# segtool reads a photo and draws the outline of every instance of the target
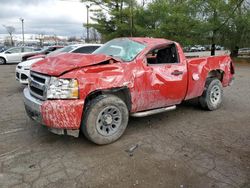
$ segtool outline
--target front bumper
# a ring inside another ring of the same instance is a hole
[[[34,96],[31,96],[28,88],[25,88],[24,91],[24,103],[26,112],[29,117],[37,122],[41,124],[43,124],[41,111],[42,101],[33,97]]]
[[[69,135],[77,137],[79,134],[79,130],[81,123],[83,107],[84,102],[81,100],[49,100],[43,101],[36,98],[31,95],[28,88],[24,88],[24,103],[27,114],[30,118],[39,123],[43,125],[47,126],[50,131],[56,134],[63,135]]]
[[[25,68],[19,69],[21,68],[16,68],[16,72],[15,77],[16,75],[16,80],[17,80],[22,84],[28,84],[28,79],[30,75],[30,70],[24,69]]]

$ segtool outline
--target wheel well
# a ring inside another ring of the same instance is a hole
[[[6,59],[5,58],[0,56],[0,59],[4,59],[5,63],[6,61]]]
[[[98,96],[101,95],[106,94],[110,94],[114,95],[118,97],[126,103],[124,104],[126,104],[129,111],[131,110],[131,97],[129,89],[126,87],[123,87],[119,88],[114,88],[101,90],[97,90],[92,92],[86,97],[85,102],[85,108],[87,103],[88,104],[91,100],[92,100]]]
[[[207,78],[217,78],[222,82],[224,74],[224,71],[217,69],[218,70],[213,70],[209,72]]]

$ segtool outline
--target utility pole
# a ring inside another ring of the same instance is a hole
[[[89,11],[90,5],[86,5],[87,11],[87,38],[86,42],[89,43]]]
[[[133,37],[133,31],[134,23],[132,22],[134,22],[133,18],[134,20],[133,15],[133,0],[130,0],[130,36]]]
[[[20,20],[22,23],[22,41],[24,47],[24,19],[22,18],[20,18]]]

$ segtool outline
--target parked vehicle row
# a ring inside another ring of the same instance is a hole
[[[195,45],[193,46],[187,46],[183,48],[184,52],[195,52],[206,51],[210,51],[211,49],[211,45]],[[217,50],[224,50],[224,47],[222,47],[218,45],[216,45],[215,48]]]
[[[8,49],[9,48],[7,48],[4,46],[0,46],[0,53]]]
[[[38,55],[45,55],[49,54],[49,53],[61,48],[63,48],[63,46],[50,46],[48,47],[47,47],[35,53],[29,53],[22,56],[22,61],[25,61],[31,57]]]
[[[196,45],[196,46],[191,47],[190,51],[192,52],[201,51],[205,51],[206,50],[205,47],[204,47],[200,45]]]
[[[250,48],[240,48],[238,52],[238,55],[241,56],[250,56]]]
[[[30,53],[31,55],[31,53],[35,54],[36,52],[34,48],[26,47],[15,47],[8,49],[3,51],[3,52],[0,53],[0,64],[13,63],[17,63],[21,62],[23,56]]]
[[[62,53],[84,53],[88,54],[93,52],[95,50],[101,46],[101,44],[79,44],[75,45],[70,45],[62,48],[60,47],[54,47],[58,49],[47,54],[43,52],[47,52],[49,51],[45,50],[41,53],[32,54],[35,55],[30,57],[29,56],[29,60],[19,63],[16,67],[16,71],[15,76],[16,74],[16,80],[17,80],[22,84],[28,84],[28,79],[30,76],[30,67],[35,63],[47,57],[50,57],[55,56]]]
[[[30,79],[29,86],[24,89],[24,102],[27,115],[32,119],[48,127],[50,131],[57,134],[78,136],[80,130],[90,140],[99,145],[112,143],[122,136],[127,126],[129,120],[129,116],[142,117],[166,111],[174,110],[178,104],[189,99],[198,98],[201,105],[204,109],[211,110],[215,110],[219,108],[222,102],[223,94],[223,87],[229,86],[232,82],[234,75],[234,65],[229,55],[186,59],[181,46],[176,42],[164,39],[148,38],[118,38],[110,41],[90,54],[65,53],[47,57],[32,65],[30,72]]]

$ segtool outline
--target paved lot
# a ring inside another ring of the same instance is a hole
[[[237,66],[236,84],[225,90],[225,96],[222,108],[213,112],[202,111],[195,101],[186,103],[178,106],[176,111],[169,112],[139,119],[131,118],[125,135],[115,143],[105,146],[97,146],[87,141],[84,137],[78,138],[54,135],[45,128],[29,120],[24,111],[22,100],[22,87],[14,80],[14,73],[15,65],[0,65],[0,184],[0,188],[11,187],[57,187],[64,188],[85,187],[144,187],[195,188],[226,188],[237,187],[246,188],[250,187],[250,65],[242,64]],[[136,144],[140,145],[130,157],[125,150]]]

